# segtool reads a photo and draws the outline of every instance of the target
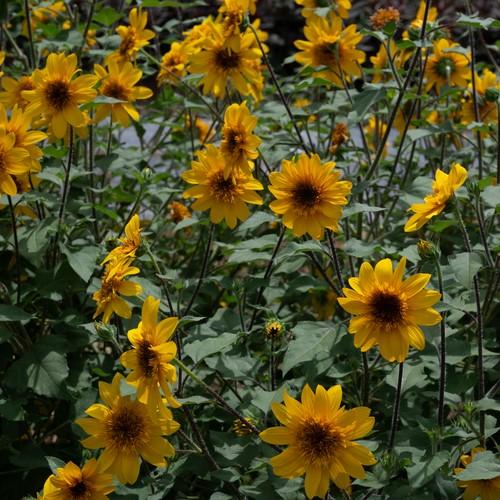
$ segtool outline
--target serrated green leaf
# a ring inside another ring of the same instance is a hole
[[[481,268],[482,266],[482,261],[480,256],[475,253],[463,252],[465,253],[459,253],[449,257],[449,261],[452,271],[457,281],[463,285],[466,288],[471,289],[474,277]]]
[[[476,453],[473,459],[461,473],[454,475],[457,479],[462,481],[483,480],[493,479],[494,478],[500,476],[500,462],[491,451],[486,451],[484,452]]]
[[[189,344],[184,347],[184,352],[196,363],[207,357],[220,352],[234,344],[238,336],[238,335],[230,333],[223,333],[217,337],[213,337],[202,340],[197,340]]]

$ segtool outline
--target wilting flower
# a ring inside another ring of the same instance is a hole
[[[461,47],[457,44],[445,39],[440,39],[433,43],[433,53],[429,56],[425,72],[427,80],[426,87],[428,91],[435,87],[438,94],[444,85],[453,86],[466,87],[467,82],[470,78],[470,73],[468,57],[461,53],[454,51],[455,47]]]
[[[32,163],[29,153],[26,149],[15,146],[16,139],[15,134],[6,132],[6,124],[0,124],[0,194],[6,194],[12,196],[16,195],[18,191],[15,176],[20,176],[29,172],[32,167]]]
[[[370,17],[370,21],[372,26],[375,30],[381,30],[388,24],[392,22],[397,24],[400,19],[400,14],[399,10],[391,6],[386,8],[380,8]]]
[[[342,214],[342,207],[347,204],[347,197],[351,191],[352,184],[348,181],[340,181],[341,173],[335,169],[335,162],[322,163],[318,155],[301,154],[297,160],[282,160],[282,172],[274,172],[269,175],[270,184],[269,189],[276,199],[269,206],[275,213],[283,216],[283,222],[286,227],[293,230],[294,235],[299,237],[306,233],[315,239],[322,239],[325,227],[338,232],[338,223]]]
[[[257,149],[261,142],[260,138],[253,133],[257,123],[257,118],[251,114],[248,109],[245,101],[241,104],[233,104],[228,107],[224,116],[224,123],[222,131],[222,140],[220,148],[225,160],[225,168],[224,175],[227,179],[237,168],[246,174],[251,174],[250,168],[253,164],[248,160],[253,160],[258,157],[258,153]]]
[[[338,86],[343,87],[343,76],[347,81],[352,77],[361,77],[361,65],[365,59],[365,52],[356,49],[356,45],[361,41],[362,35],[358,33],[356,25],[350,25],[344,30],[341,18],[328,19],[320,17],[310,18],[304,29],[304,34],[307,40],[301,40],[295,41],[295,46],[302,51],[295,55],[296,61],[306,67],[320,67],[325,65],[326,69],[315,72],[314,76],[326,79]]]
[[[408,355],[409,345],[421,351],[425,346],[425,337],[419,325],[431,326],[441,322],[441,315],[431,307],[440,300],[441,295],[438,291],[425,289],[431,277],[430,274],[418,273],[403,281],[407,258],[403,257],[394,270],[390,259],[383,259],[376,264],[375,269],[367,262],[362,263],[358,277],[349,278],[349,284],[352,288],[343,288],[344,297],[337,299],[341,306],[354,316],[350,322],[348,330],[354,337],[354,346],[365,352],[378,344],[383,358],[389,361],[403,362]]]
[[[433,193],[425,197],[423,203],[412,204],[408,211],[415,212],[407,222],[404,228],[405,232],[416,231],[426,224],[431,218],[439,214],[445,209],[448,202],[463,183],[467,180],[468,173],[466,169],[458,163],[453,163],[449,174],[444,173],[441,169],[437,169],[433,186]]]
[[[349,11],[352,6],[350,0],[331,0],[333,1],[326,2],[326,6],[330,7],[330,13],[339,16],[340,18],[347,19],[349,16]],[[325,6],[325,2],[321,0],[295,0],[298,5],[302,6],[301,13],[306,19],[316,16],[316,8]]]
[[[368,147],[373,151],[377,150],[385,133],[387,129],[387,124],[382,121],[381,119],[377,119],[376,115],[371,115],[369,118],[364,130],[367,141]],[[382,156],[384,159],[387,154],[388,150],[388,145],[386,142]]]
[[[3,90],[0,94],[0,103],[4,104],[6,107],[11,108],[17,105],[23,110],[29,103],[22,95],[22,92],[26,90],[33,90],[35,86],[32,75],[20,76],[16,81],[16,79],[6,76],[2,78],[1,83]]]
[[[173,222],[177,223],[183,220],[183,219],[191,217],[191,214],[188,208],[183,204],[179,202],[175,201],[168,205],[169,210],[169,216]]]
[[[94,319],[103,313],[103,323],[108,323],[110,318],[113,313],[125,318],[130,318],[131,314],[130,306],[127,303],[120,295],[129,296],[136,296],[140,294],[142,290],[141,285],[124,279],[129,276],[137,274],[140,272],[139,268],[130,266],[133,259],[127,258],[113,259],[106,263],[104,273],[102,279],[101,288],[94,293],[92,297],[97,304],[97,308],[93,317]]]
[[[155,36],[154,32],[146,28],[148,17],[147,11],[141,9],[133,8],[129,14],[129,26],[125,26],[121,25],[116,28],[116,31],[121,38],[121,42],[119,48],[107,58],[107,62],[114,60],[120,63],[128,61],[134,61],[139,50],[149,44],[149,40]]]
[[[195,186],[186,190],[183,194],[184,198],[197,198],[191,207],[195,210],[205,210],[210,209],[210,218],[213,223],[219,223],[224,219],[231,229],[235,227],[238,219],[242,221],[248,218],[249,210],[246,203],[261,205],[264,201],[255,191],[263,190],[262,184],[251,176],[239,171],[235,172],[227,178],[225,177],[226,165],[221,150],[210,144],[205,149],[197,153],[197,161],[193,161],[191,170],[184,172],[181,177],[190,184],[195,184]]]
[[[370,416],[370,408],[358,407],[348,410],[341,406],[342,390],[340,384],[327,389],[318,384],[315,394],[307,384],[302,390],[301,403],[284,392],[284,404],[273,403],[272,410],[281,426],[269,428],[260,433],[261,439],[267,443],[288,446],[284,451],[270,460],[273,472],[278,476],[292,479],[305,474],[305,493],[308,498],[318,497],[324,498],[332,480],[338,488],[345,490],[350,487],[350,476],[360,480],[366,476],[363,466],[376,464],[376,459],[366,447],[355,442],[369,433],[374,425],[374,418]]]
[[[176,317],[170,317],[158,322],[158,316],[160,300],[149,296],[143,303],[141,320],[136,328],[128,331],[128,338],[134,348],[122,354],[120,361],[125,367],[133,370],[126,378],[127,383],[135,387],[137,391],[137,399],[148,406],[151,412],[164,409],[161,392],[162,390],[168,404],[173,407],[179,407],[180,405],[173,396],[169,384],[174,383],[177,379],[175,367],[170,363],[177,353],[176,343],[170,340],[179,322]]]
[[[34,115],[43,115],[51,125],[53,134],[59,139],[63,138],[66,134],[68,126],[79,127],[86,125],[86,118],[79,106],[90,101],[96,96],[96,91],[92,88],[97,82],[97,78],[92,75],[85,75],[74,78],[76,74],[80,71],[77,67],[77,57],[74,53],[68,56],[53,53],[49,55],[44,69],[35,71],[32,76],[36,89],[22,91],[22,95],[29,103],[26,109],[27,113]]]
[[[112,383],[99,382],[99,391],[100,397],[104,404],[93,404],[84,412],[90,417],[76,419],[76,424],[82,427],[90,436],[82,441],[83,446],[92,449],[104,448],[100,457],[104,469],[115,475],[121,483],[135,483],[138,477],[141,462],[141,458],[147,462],[158,467],[166,467],[167,463],[166,457],[172,457],[175,453],[173,446],[163,437],[175,433],[179,428],[179,424],[172,419],[167,412],[156,415],[151,413],[146,405],[128,396],[121,396],[120,391],[120,383],[123,378],[118,372],[114,377]]]
[[[49,476],[44,485],[42,499],[45,500],[103,500],[108,499],[108,494],[114,491],[113,478],[111,474],[103,472],[103,462],[93,458],[85,462],[82,468],[70,461],[62,467],[56,469],[56,473]]]
[[[341,122],[337,123],[332,131],[330,151],[333,153],[336,153],[340,146],[347,142],[350,136],[349,129],[347,123]]]
[[[243,437],[249,435],[253,433],[253,429],[247,424],[249,423],[255,426],[256,422],[255,419],[251,417],[245,417],[246,422],[242,420],[238,419],[234,420],[231,430],[239,437]]]
[[[139,120],[140,116],[134,105],[135,100],[149,99],[153,94],[149,88],[135,85],[140,81],[142,75],[142,71],[133,66],[130,62],[126,62],[120,65],[116,60],[108,60],[108,71],[102,66],[98,64],[95,65],[95,72],[101,82],[99,91],[101,95],[119,100],[124,102],[108,104],[98,104],[95,119],[98,122],[111,115],[113,122],[117,122],[124,127],[130,126],[130,118],[135,121]]]
[[[112,250],[101,263],[102,265],[111,260],[123,258],[130,258],[135,257],[137,251],[140,246],[141,240],[141,232],[139,215],[135,214],[125,226],[125,237],[119,238],[120,245]]]
[[[178,80],[186,74],[186,66],[188,62],[188,57],[191,52],[188,45],[184,43],[174,42],[170,45],[170,50],[163,55],[161,61],[160,70],[157,76],[157,81],[159,85],[170,83],[176,84]]]
[[[475,82],[478,104],[479,120],[484,123],[497,123],[498,117],[498,110],[497,106],[498,94],[500,91],[500,83],[496,74],[485,68],[480,76],[476,74],[475,78]],[[462,108],[462,119],[463,123],[468,124],[475,121],[474,103],[472,97],[472,85],[470,82],[468,90],[467,99]],[[494,99],[490,99],[488,94],[494,92]]]
[[[460,480],[460,473],[467,469],[468,465],[474,460],[475,456],[485,451],[485,449],[480,447],[476,447],[471,450],[470,454],[465,454],[460,457],[460,463],[465,467],[458,467],[454,469],[454,473],[458,476],[458,485],[460,488],[464,488],[463,499],[466,500],[474,500],[478,499],[485,500],[497,500],[500,496],[500,475],[491,479],[469,480]]]

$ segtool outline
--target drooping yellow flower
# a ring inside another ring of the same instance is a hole
[[[70,461],[63,467],[56,469],[56,473],[49,476],[44,485],[42,499],[45,500],[103,500],[108,499],[108,494],[114,491],[114,487],[112,483],[113,478],[111,474],[103,472],[103,461],[92,458],[86,462],[82,468]]]
[[[222,140],[220,148],[225,160],[225,167],[224,175],[227,180],[231,173],[238,169],[247,174],[251,174],[251,169],[252,163],[249,161],[258,158],[258,153],[257,149],[261,142],[260,138],[253,134],[258,119],[250,113],[245,100],[242,104],[232,104],[226,110],[224,117],[224,122],[222,132]]]
[[[281,426],[269,428],[259,434],[262,440],[271,444],[288,446],[283,452],[269,460],[275,475],[289,479],[305,475],[305,493],[308,498],[320,497],[325,498],[332,480],[339,489],[345,490],[349,488],[351,483],[350,478],[362,479],[366,476],[363,466],[376,464],[376,460],[371,452],[364,446],[354,441],[367,435],[374,427],[374,418],[370,416],[370,408],[358,407],[348,410],[341,406],[342,390],[340,384],[327,389],[318,384],[315,394],[307,384],[303,389],[300,402],[289,396],[285,389],[284,396],[284,404],[273,403],[272,410]]]
[[[422,28],[425,11],[426,2],[425,0],[421,0],[420,4],[414,19],[411,23],[410,27],[415,30],[419,30]],[[438,16],[438,12],[436,7],[431,6],[429,9],[427,23],[431,23],[435,22]]]
[[[476,90],[478,101],[479,120],[484,123],[497,123],[498,117],[498,110],[496,102],[498,98],[498,92],[500,92],[500,82],[496,74],[485,68],[480,76],[476,74],[475,78]],[[476,121],[475,116],[474,105],[472,95],[472,84],[470,83],[468,88],[467,99],[462,108],[462,122],[468,124]]]
[[[383,122],[379,117],[378,119],[375,115],[371,115],[368,120],[367,124],[364,127],[363,126],[369,149],[373,151],[377,150],[382,139],[387,129],[387,124]],[[388,144],[386,143],[382,155],[384,159],[388,152]]]
[[[35,86],[33,79],[31,75],[25,75],[27,76],[22,76],[17,80],[13,78],[6,76],[1,79],[1,84],[4,91],[0,92],[0,102],[8,108],[12,108],[17,104],[22,110],[30,103],[22,96],[22,92],[26,90],[33,90]]]
[[[204,150],[197,152],[197,161],[193,161],[190,170],[183,173],[182,177],[187,183],[196,185],[186,190],[183,194],[184,199],[192,197],[196,199],[192,206],[193,210],[205,210],[210,209],[210,218],[213,223],[219,223],[224,219],[231,229],[235,227],[238,220],[246,220],[250,214],[246,203],[261,205],[264,201],[255,191],[263,190],[262,184],[251,176],[239,171],[235,172],[226,179],[224,173],[227,169],[222,151],[209,143]]]
[[[230,85],[238,90],[244,97],[251,93],[251,85],[258,81],[259,73],[255,71],[255,63],[259,63],[261,54],[259,49],[254,46],[255,40],[253,33],[249,30],[244,34],[240,34],[238,48],[233,44],[232,48],[227,45],[221,25],[212,21],[209,25],[209,35],[203,41],[202,50],[190,56],[190,64],[188,68],[189,73],[202,74],[203,94],[211,93],[218,98],[223,98],[226,93],[226,85]]]
[[[29,152],[26,149],[15,146],[16,138],[15,134],[6,132],[6,123],[0,123],[0,194],[6,194],[12,196],[17,195],[18,189],[16,182],[16,176],[20,176],[29,172],[32,167],[32,163]]]
[[[197,116],[195,119],[194,125],[198,132],[198,138],[202,145],[206,143],[214,140],[216,134],[215,133],[214,126],[210,125],[205,121],[201,118]]]
[[[113,313],[125,318],[131,318],[131,311],[130,307],[124,299],[118,295],[131,296],[136,296],[140,294],[142,290],[141,285],[130,281],[125,281],[126,277],[140,273],[139,268],[130,266],[133,259],[125,258],[120,259],[114,259],[106,263],[104,273],[102,279],[101,288],[94,293],[92,297],[97,304],[97,308],[93,317],[94,319],[103,313],[103,323],[108,323],[110,318]]]
[[[191,214],[189,210],[186,206],[179,202],[174,201],[168,205],[169,210],[169,215],[171,219],[175,224],[187,218],[191,217]]]
[[[154,32],[146,28],[148,20],[148,12],[141,9],[133,8],[129,14],[129,26],[120,25],[115,29],[121,39],[120,47],[107,58],[106,62],[113,60],[122,63],[129,61],[131,62],[135,60],[138,51],[149,44],[149,40],[155,37]]]
[[[314,239],[322,239],[325,227],[338,232],[338,223],[342,214],[342,207],[347,204],[347,197],[351,191],[352,184],[348,181],[340,181],[341,173],[335,169],[335,162],[322,163],[318,155],[301,154],[297,160],[283,160],[281,172],[274,172],[269,175],[269,189],[276,199],[270,204],[270,208],[277,214],[283,216],[283,224],[293,231],[294,235],[299,237],[307,233]]]
[[[339,147],[349,140],[350,134],[349,129],[347,123],[343,122],[338,122],[335,126],[332,132],[330,150],[332,153],[336,153]]]
[[[433,43],[433,51],[428,59],[425,74],[427,81],[426,87],[427,91],[435,87],[437,94],[444,85],[453,86],[466,87],[469,79],[470,81],[469,59],[470,55],[466,57],[464,54],[454,51],[455,47],[460,48],[458,44],[445,39],[439,39]]]
[[[136,85],[142,77],[142,71],[134,66],[129,62],[125,62],[121,65],[115,60],[108,60],[108,71],[102,66],[97,63],[94,67],[95,72],[100,81],[100,86],[99,90],[100,94],[106,97],[110,97],[124,102],[97,105],[95,120],[99,122],[111,114],[113,122],[117,122],[123,127],[128,127],[130,124],[130,118],[135,121],[139,121],[140,115],[134,105],[135,101],[150,98],[153,94],[149,88]]]
[[[170,362],[176,356],[177,350],[176,343],[170,340],[179,321],[176,317],[170,317],[158,322],[158,316],[160,300],[149,296],[143,303],[141,320],[136,328],[128,331],[128,338],[134,348],[122,354],[120,361],[125,367],[133,370],[126,378],[127,383],[136,388],[138,401],[147,405],[153,414],[158,408],[161,412],[165,409],[162,399],[161,390],[169,406],[178,408],[180,405],[173,396],[169,385],[177,380],[176,369]]]
[[[120,245],[112,250],[101,263],[102,265],[111,260],[123,258],[132,258],[136,256],[136,252],[140,246],[141,242],[141,232],[139,215],[135,214],[125,226],[125,237],[119,238]]]
[[[352,6],[350,0],[335,0],[324,2],[321,0],[295,0],[296,4],[302,6],[301,13],[306,19],[313,17],[317,17],[315,10],[320,7],[324,7],[328,6],[331,10],[331,14],[339,16],[340,18],[347,19],[349,16],[349,12]]]
[[[375,56],[370,57],[370,61],[373,66],[373,77],[372,82],[377,83],[389,80],[394,77],[390,71],[389,58],[388,60],[387,47],[383,44],[381,44],[377,53]],[[398,51],[395,41],[392,38],[389,43],[389,51],[395,68],[399,68],[402,64],[401,60],[401,55]]]
[[[467,170],[461,164],[455,163],[452,166],[449,174],[444,173],[441,169],[437,169],[433,186],[433,192],[424,198],[424,202],[411,205],[408,211],[415,212],[407,222],[404,228],[405,232],[409,232],[416,231],[426,224],[431,218],[441,213],[446,207],[447,203],[458,189],[464,183],[468,176]]]
[[[69,125],[79,127],[86,125],[85,115],[79,106],[90,101],[96,96],[96,90],[92,88],[97,82],[97,78],[92,75],[85,75],[74,78],[76,74],[80,71],[77,67],[77,58],[75,54],[66,55],[53,53],[48,56],[45,69],[37,70],[33,73],[35,89],[22,91],[22,97],[29,101],[26,112],[36,116],[43,115],[50,124],[55,137],[60,139],[65,136]]]
[[[171,435],[179,429],[179,424],[173,420],[166,410],[163,414],[152,414],[146,405],[127,396],[122,396],[120,392],[120,383],[123,378],[118,372],[114,377],[112,383],[99,382],[99,389],[100,397],[104,404],[92,404],[85,412],[89,417],[77,419],[76,423],[84,429],[90,436],[82,441],[83,446],[92,449],[104,448],[100,457],[104,470],[114,474],[120,482],[133,484],[137,480],[142,459],[158,467],[166,467],[167,463],[166,457],[172,457],[175,453],[175,449],[163,436]]]
[[[343,87],[342,76],[347,80],[361,76],[361,65],[365,60],[365,53],[355,47],[361,41],[362,35],[357,32],[357,27],[353,24],[343,29],[341,18],[337,17],[330,19],[319,17],[314,17],[309,19],[304,29],[304,34],[307,40],[301,40],[295,41],[295,46],[302,51],[295,55],[296,61],[306,67],[317,67],[324,66],[328,69],[317,71],[313,75],[332,82],[339,87]]]
[[[474,500],[478,499],[483,500],[498,500],[500,497],[500,475],[491,479],[475,480],[459,480],[457,485],[461,488],[464,488],[463,497],[464,500]],[[485,451],[485,449],[480,447],[476,447],[471,450],[470,454],[465,454],[460,457],[460,462],[465,467],[458,467],[454,469],[454,474],[459,474],[468,468],[467,467],[472,461],[476,455]]]
[[[349,278],[349,284],[352,288],[343,288],[344,297],[338,298],[340,305],[348,312],[355,316],[350,321],[348,330],[354,337],[354,346],[365,352],[378,344],[383,358],[389,361],[403,362],[408,355],[409,345],[421,351],[425,345],[425,337],[419,325],[429,326],[437,324],[441,321],[441,315],[431,307],[440,300],[441,295],[438,291],[425,289],[431,277],[430,274],[419,273],[403,280],[407,258],[403,257],[394,270],[390,259],[383,259],[376,264],[375,269],[367,262],[362,263],[358,277]]]
[[[186,73],[186,67],[190,53],[192,52],[186,43],[173,42],[170,47],[170,50],[162,56],[160,70],[157,76],[157,81],[160,86],[166,83],[177,84],[179,79],[183,77]]]

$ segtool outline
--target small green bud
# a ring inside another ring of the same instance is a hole
[[[101,340],[115,344],[116,342],[116,329],[113,325],[107,324],[100,322],[95,322],[94,325],[98,335]]]
[[[500,89],[496,88],[488,88],[485,93],[485,100],[489,102],[495,102],[499,101],[500,97]]]

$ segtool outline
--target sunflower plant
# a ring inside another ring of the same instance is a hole
[[[499,304],[500,92],[496,40],[500,24],[492,2],[478,15],[472,2],[443,5],[427,0],[372,7],[373,3],[335,0],[179,2],[156,0],[66,2],[46,0],[16,0],[0,3],[0,351],[1,498],[78,500],[192,498],[210,499],[438,499],[495,500],[500,497],[500,461],[498,455]]]

